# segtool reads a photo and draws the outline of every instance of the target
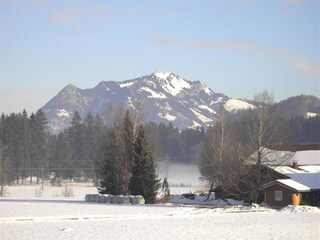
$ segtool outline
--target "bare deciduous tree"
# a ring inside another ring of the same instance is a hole
[[[230,121],[225,113],[221,114],[216,126],[212,127],[207,130],[204,146],[200,159],[200,172],[203,177],[211,183],[211,187],[216,186],[222,187],[224,192],[233,196],[245,194],[249,189],[252,194],[252,200],[257,203],[258,199],[260,186],[268,179],[272,178],[272,171],[267,171],[265,166],[278,166],[292,157],[287,155],[275,156],[273,150],[271,155],[271,150],[265,147],[281,140],[282,132],[282,123],[274,112],[273,101],[273,94],[267,91],[256,95],[254,100],[259,104],[255,109],[249,109],[245,115],[243,121],[235,123]]]
[[[274,159],[274,161],[268,163],[264,162],[264,159],[268,159],[267,157],[270,152],[271,151],[265,147],[277,141],[281,138],[281,122],[277,121],[276,115],[272,107],[274,98],[272,93],[266,90],[254,96],[254,101],[259,105],[254,109],[250,109],[247,114],[245,118],[246,131],[247,135],[248,142],[246,146],[246,150],[250,155],[249,159],[247,159],[248,169],[247,175],[251,175],[251,177],[248,177],[246,184],[252,189],[252,200],[257,203],[259,195],[259,189],[263,182],[262,174],[263,166],[268,165],[279,165],[285,158]]]
[[[222,112],[218,121],[214,127],[210,127],[207,131],[206,138],[204,143],[204,147],[201,153],[200,162],[200,170],[201,174],[205,179],[209,181],[211,186],[209,190],[212,190],[214,186],[224,186],[228,178],[229,170],[229,166],[232,166],[231,161],[233,161],[233,138],[230,126],[230,122],[225,112]]]
[[[133,125],[133,130],[134,134],[135,134],[139,126],[144,123],[145,119],[146,119],[147,113],[143,111],[142,102],[138,100],[131,100],[131,107],[130,114]]]
[[[111,128],[117,127],[122,124],[123,121],[125,116],[126,111],[123,105],[117,105],[115,106],[111,103],[109,103],[107,107],[107,109],[105,113],[107,125]]]

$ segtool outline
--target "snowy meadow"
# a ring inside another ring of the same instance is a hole
[[[279,210],[270,209],[256,205],[248,206],[229,206],[222,208],[211,206],[196,206],[177,204],[134,205],[128,204],[110,204],[88,203],[84,201],[85,194],[98,192],[95,187],[86,184],[69,186],[73,193],[73,197],[63,197],[64,187],[45,187],[41,197],[34,196],[40,186],[14,186],[6,188],[9,193],[6,197],[0,199],[0,238],[8,240],[13,239],[44,239],[48,240],[59,239],[195,239],[206,239],[210,238],[221,239],[319,239],[320,212],[319,208],[302,206],[298,207],[289,207]]]

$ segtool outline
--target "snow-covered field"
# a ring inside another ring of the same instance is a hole
[[[83,193],[95,193],[94,188],[87,186],[73,186],[74,197],[68,199],[57,195],[63,191],[63,188],[57,188],[45,187],[44,195],[40,197],[29,196],[25,193],[32,194],[36,187],[18,187],[9,187],[10,196],[0,199],[0,239],[8,240],[13,239],[43,239],[47,240],[66,239],[190,239],[311,239],[319,239],[320,233],[320,208],[306,207],[288,207],[279,211],[257,206],[236,206],[225,208],[216,208],[169,205],[121,205],[86,203],[83,199]]]

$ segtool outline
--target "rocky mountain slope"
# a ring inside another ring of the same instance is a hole
[[[143,109],[147,114],[147,121],[162,122],[166,123],[170,122],[181,129],[188,127],[207,126],[214,123],[216,120],[217,113],[222,106],[229,111],[236,111],[240,109],[245,109],[253,106],[246,102],[240,100],[232,99],[223,94],[214,92],[204,83],[200,81],[189,81],[170,72],[157,72],[145,76],[121,82],[107,81],[100,82],[97,86],[91,89],[80,89],[73,85],[68,85],[42,108],[48,119],[51,128],[53,132],[58,132],[70,124],[73,114],[77,110],[83,118],[89,111],[94,115],[99,114],[103,120],[106,118],[106,111],[110,102],[114,105],[123,105],[128,108],[132,107],[134,101],[140,101]]]

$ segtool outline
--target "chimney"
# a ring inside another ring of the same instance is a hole
[[[295,161],[294,160],[292,167],[294,169],[298,169],[298,163]]]

